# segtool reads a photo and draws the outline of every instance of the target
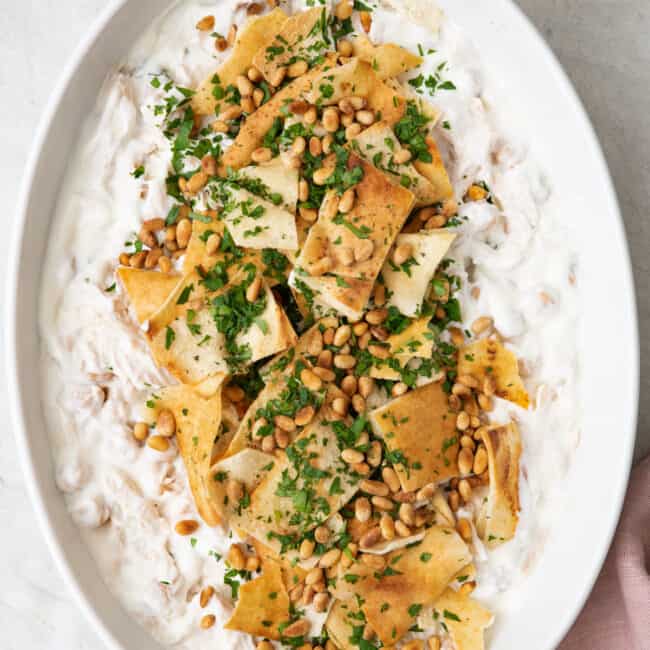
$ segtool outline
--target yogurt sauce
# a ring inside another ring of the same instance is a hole
[[[150,388],[175,382],[156,366],[114,278],[117,257],[145,219],[165,215],[170,208],[164,182],[171,156],[152,109],[165,94],[151,86],[151,75],[165,72],[180,86],[194,87],[219,65],[213,38],[193,27],[204,14],[215,13],[217,33],[227,33],[233,15],[240,25],[245,19],[244,3],[228,0],[217,3],[191,0],[175,6],[152,25],[104,85],[96,107],[84,125],[77,150],[72,157],[54,220],[43,280],[40,311],[43,393],[59,486],[108,587],[128,611],[164,645],[191,650],[253,648],[251,637],[221,629],[232,609],[229,586],[224,585],[224,557],[231,542],[225,530],[201,527],[191,540],[173,531],[176,521],[197,517],[182,464],[174,448],[163,454],[136,443],[130,432]],[[578,366],[575,341],[578,299],[574,260],[566,230],[548,200],[552,191],[518,139],[502,127],[507,121],[506,105],[487,81],[479,55],[459,27],[442,18],[438,35],[431,29],[440,17],[429,0],[392,1],[374,10],[371,38],[429,52],[422,67],[408,76],[433,74],[444,61],[442,80],[451,80],[456,90],[438,90],[430,101],[444,113],[435,132],[459,198],[474,181],[485,181],[499,201],[462,204],[460,234],[452,251],[455,272],[465,279],[460,296],[466,328],[478,315],[492,315],[501,334],[523,362],[525,381],[536,408],[527,412],[499,399],[493,417],[494,422],[519,421],[524,447],[520,485],[522,510],[516,538],[489,554],[478,551],[478,597],[495,611],[497,627],[516,606],[524,578],[542,551],[559,504],[559,486],[577,442],[580,423],[577,394]],[[200,609],[196,595],[208,583],[218,590],[207,609]],[[197,623],[206,612],[216,615],[217,625],[204,632]],[[130,173],[143,164],[145,175],[136,179]]]

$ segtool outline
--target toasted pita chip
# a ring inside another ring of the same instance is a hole
[[[350,278],[374,282],[389,250],[407,218],[414,204],[414,195],[403,187],[394,187],[383,174],[354,153],[350,153],[346,165],[347,170],[361,169],[363,176],[355,187],[356,199],[354,207],[348,214],[329,217],[326,209],[322,208],[318,221],[312,228],[298,260],[298,265],[310,275],[313,270],[326,254],[332,262],[329,273],[346,279]],[[351,265],[346,264],[341,252],[345,248],[353,250],[371,244],[371,253],[368,259]],[[331,190],[326,197],[327,202],[335,199]]]
[[[455,650],[484,650],[484,631],[491,626],[494,620],[494,615],[478,603],[467,596],[448,588],[436,602],[434,608],[437,615],[437,620],[444,623],[454,643]]]
[[[270,248],[277,249],[297,250],[298,246],[296,223],[294,215],[285,209],[244,189],[228,183],[223,186],[222,191],[224,195],[228,197],[226,206],[222,212],[222,217],[237,246],[258,249]]]
[[[190,386],[178,385],[161,388],[148,400],[144,415],[145,421],[155,422],[161,409],[168,409],[173,413],[176,423],[176,440],[185,465],[189,483],[198,512],[208,525],[215,526],[220,522],[219,516],[212,506],[210,495],[206,483],[213,456],[223,454],[229,443],[231,435],[221,429],[221,389],[208,398],[202,396]]]
[[[416,198],[416,206],[426,206],[438,202],[440,198],[429,180],[422,176],[410,162],[400,164],[395,162],[395,156],[401,152],[403,148],[394,133],[390,125],[384,121],[376,123],[363,131],[351,141],[351,146],[358,155],[384,173],[393,185],[406,187],[412,191]]]
[[[226,60],[217,71],[216,75],[212,74],[200,85],[192,99],[192,108],[197,115],[214,115],[218,101],[214,94],[214,90],[217,86],[225,89],[229,84],[234,84],[238,75],[243,74],[251,67],[255,55],[259,49],[268,46],[281,27],[287,19],[286,14],[278,8],[268,14],[250,18],[239,32],[232,51]]]
[[[464,347],[459,351],[458,364],[458,375],[472,375],[482,384],[488,374],[495,380],[497,396],[515,403],[525,409],[529,407],[530,402],[529,397],[519,374],[518,360],[515,354],[506,348],[498,341],[489,338],[485,338]]]
[[[507,425],[490,427],[482,433],[482,438],[488,453],[489,487],[487,502],[483,506],[477,521],[477,531],[488,547],[494,547],[514,537],[518,523],[520,506],[519,495],[519,464],[522,448],[519,430],[514,422]]]
[[[440,383],[429,383],[393,400],[383,407],[370,412],[369,418],[375,434],[383,439],[390,453],[400,459],[394,465],[404,492],[410,492],[432,482],[440,482],[458,475],[457,456],[459,448],[454,415],[449,409],[448,398]]]
[[[288,102],[299,99],[311,88],[313,81],[322,73],[322,68],[331,66],[336,59],[326,57],[326,61],[323,65],[296,79],[276,93],[268,102],[264,104],[243,123],[234,142],[226,151],[221,160],[220,173],[225,176],[229,168],[236,170],[250,164],[252,153],[263,144],[264,137],[272,127],[276,117],[282,117],[281,111]]]
[[[436,143],[432,136],[427,136],[426,141],[427,146],[432,158],[432,162],[415,161],[414,165],[417,171],[431,183],[434,188],[434,192],[436,197],[436,201],[443,201],[454,197],[453,187]],[[427,116],[432,117],[432,113]]]
[[[157,272],[127,267],[120,267],[116,272],[128,296],[130,302],[134,309],[138,321],[142,323],[149,319],[163,305],[170,294],[178,284],[180,278],[179,274]]]
[[[345,278],[338,276],[326,276],[318,277],[291,275],[290,282],[303,295],[308,295],[315,306],[322,305],[325,309],[330,308],[354,322],[361,319],[365,308],[368,303],[375,283],[369,280],[360,280],[352,278]]]
[[[279,155],[267,163],[263,164],[247,166],[236,171],[231,174],[233,180],[257,195],[267,198],[271,196],[275,199],[274,204],[278,205],[295,215],[298,198],[298,190],[299,174],[297,169],[286,166]],[[256,189],[257,183],[262,184]],[[244,181],[249,181],[248,186]]]
[[[281,636],[280,625],[287,622],[289,618],[290,601],[285,586],[280,566],[272,563],[267,563],[261,576],[240,586],[238,602],[230,620],[224,625],[225,629],[242,631],[254,636],[264,637],[275,640],[279,640]]]
[[[331,609],[326,622],[326,628],[331,639],[339,650],[358,650],[358,643],[353,644],[350,640],[353,636],[356,629],[364,626],[363,616],[356,601],[354,599],[344,602],[337,599]]]
[[[300,60],[311,61],[330,48],[324,40],[320,22],[326,20],[325,9],[321,6],[291,15],[283,24],[271,42],[266,44],[257,51],[253,60],[255,67],[261,71],[267,81],[272,82],[280,69],[288,66],[290,62]]]
[[[314,79],[310,87],[305,94],[306,100],[311,103],[321,105],[333,105],[338,103],[341,99],[352,96],[364,97],[367,101],[367,108],[380,116],[382,120],[391,125],[399,121],[404,115],[406,108],[406,100],[397,90],[381,80],[375,72],[370,64],[355,58],[342,65],[334,67],[325,67]]]
[[[364,35],[360,35],[352,40],[354,56],[370,64],[381,80],[395,77],[422,64],[422,58],[395,44],[390,43],[375,45]]]
[[[183,383],[197,384],[214,375],[230,372],[225,336],[217,330],[211,311],[211,303],[217,298],[244,291],[251,279],[249,272],[245,270],[226,287],[214,292],[208,292],[198,273],[191,273],[182,280],[160,310],[151,317],[148,335],[152,351],[158,365],[166,368]],[[268,285],[263,281],[261,295],[265,297],[264,309],[247,330],[239,333],[235,340],[238,347],[250,351],[250,358],[242,361],[244,365],[274,354],[292,345],[297,338],[283,310],[277,303]]]
[[[385,645],[396,644],[415,622],[420,609],[434,604],[459,570],[471,562],[471,554],[466,544],[454,529],[435,526],[429,529],[421,543],[408,549],[401,549],[389,555],[385,570],[381,573],[362,576],[354,586],[356,594],[362,599],[362,609],[370,626]]]
[[[414,316],[418,313],[431,287],[431,282],[440,263],[457,235],[445,229],[440,229],[412,234],[402,234],[397,237],[396,246],[407,244],[411,246],[413,251],[412,258],[417,263],[407,263],[398,268],[389,258],[382,268],[382,274],[386,287],[391,293],[389,303],[395,306],[405,315]]]

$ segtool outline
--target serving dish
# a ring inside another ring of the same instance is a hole
[[[539,38],[511,4],[503,2],[482,11],[469,2],[460,7],[443,5],[454,20],[464,26],[484,56],[491,70],[499,70],[523,129],[536,124],[537,133],[530,136],[530,146],[576,232],[585,233],[580,258],[584,316],[581,343],[583,363],[583,437],[567,476],[565,509],[543,555],[529,578],[525,603],[494,635],[491,647],[506,648],[522,644],[534,648],[553,648],[578,612],[602,562],[619,511],[630,462],[636,410],[638,353],[633,293],[627,256],[615,196],[599,149],[588,122],[565,77]],[[48,237],[42,217],[54,203],[64,169],[51,170],[48,161],[73,147],[77,125],[92,106],[103,78],[149,21],[170,3],[160,2],[120,2],[108,11],[77,56],[49,109],[30,164],[21,209],[22,216],[10,284],[8,343],[18,433],[31,489],[56,558],[103,636],[114,647],[157,647],[97,585],[101,583],[94,565],[81,543],[55,487],[47,446],[36,442],[44,427],[33,388],[38,360],[38,335],[35,314],[40,275],[29,261],[41,255]],[[603,340],[611,341],[616,336],[616,356],[604,353]],[[607,313],[602,310],[603,296],[608,301]],[[512,61],[512,52],[527,53]],[[594,229],[594,215],[600,215],[598,226]]]

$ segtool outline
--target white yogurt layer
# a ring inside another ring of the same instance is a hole
[[[166,215],[171,205],[164,186],[171,155],[151,109],[165,94],[150,85],[151,75],[165,71],[179,86],[194,87],[219,65],[213,38],[193,27],[208,12],[216,16],[215,32],[227,33],[233,14],[241,25],[246,16],[238,1],[202,2],[194,0],[176,6],[150,28],[120,67],[106,80],[95,110],[84,125],[78,149],[72,157],[52,228],[43,280],[40,323],[43,340],[43,392],[58,480],[72,514],[109,587],[126,609],[164,645],[191,650],[253,648],[250,637],[222,629],[232,609],[229,586],[223,584],[224,556],[231,542],[224,529],[201,527],[191,540],[173,532],[176,521],[197,517],[181,460],[174,448],[163,454],[137,443],[130,432],[149,389],[175,382],[156,366],[119,286],[111,291],[118,256],[146,219]],[[561,214],[554,214],[546,202],[552,191],[527,155],[524,138],[507,133],[507,99],[493,94],[479,55],[458,27],[442,17],[439,34],[431,30],[438,17],[429,1],[390,2],[404,14],[382,7],[374,11],[371,38],[425,51],[425,64],[409,76],[434,74],[440,67],[441,80],[451,80],[456,90],[438,90],[430,100],[443,114],[435,133],[459,198],[474,181],[486,181],[501,207],[483,202],[461,205],[459,235],[450,255],[464,284],[460,297],[466,328],[478,315],[493,315],[497,329],[525,364],[525,383],[536,407],[526,412],[511,403],[497,400],[494,422],[519,421],[524,447],[521,481],[522,513],[516,538],[493,552],[479,554],[477,597],[495,610],[498,625],[516,608],[522,580],[540,555],[561,503],[559,487],[578,439],[579,420],[577,390],[575,261]],[[218,589],[208,609],[200,609],[195,595],[206,583]],[[197,625],[204,614],[213,612],[218,623],[206,632]],[[136,180],[130,172],[144,164],[145,175]],[[405,15],[410,10],[420,27]]]

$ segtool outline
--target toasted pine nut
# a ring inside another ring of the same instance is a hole
[[[259,297],[260,293],[262,289],[262,275],[257,274],[250,284],[246,290],[246,298],[248,302],[253,303],[257,301]]]
[[[211,256],[217,253],[221,244],[221,235],[217,233],[212,233],[208,238],[206,245],[206,253]]]
[[[370,110],[364,109],[356,112],[355,116],[357,120],[361,125],[368,126],[372,125],[375,121],[375,114]]]
[[[353,123],[346,126],[345,137],[346,135],[346,140],[352,140],[358,136],[361,133],[362,129],[361,125],[358,123]],[[345,119],[342,120],[345,121]]]
[[[373,301],[377,307],[382,307],[386,302],[386,290],[385,285],[381,283],[376,283],[373,294]]]
[[[373,507],[379,510],[390,511],[395,506],[394,502],[390,499],[386,497],[377,496],[373,496],[371,500]]]
[[[142,442],[146,439],[149,434],[149,425],[143,422],[139,422],[135,424],[133,431],[133,437],[138,441]]]
[[[213,15],[205,15],[202,19],[198,21],[196,25],[196,29],[200,31],[211,31],[214,27],[215,23],[215,19]]]
[[[372,514],[372,509],[369,500],[365,497],[358,497],[355,502],[355,518],[361,522],[367,522],[370,518]]]
[[[489,412],[493,410],[493,403],[492,398],[482,393],[478,395],[478,402],[480,409],[486,412]]]
[[[347,370],[355,367],[357,362],[356,358],[349,354],[337,354],[334,358],[334,366],[337,368]]]
[[[457,530],[460,535],[464,541],[468,542],[472,540],[472,529],[469,520],[465,518],[460,518],[457,523]]]
[[[324,554],[321,558],[319,562],[319,566],[323,568],[329,568],[335,565],[340,560],[341,552],[338,548],[334,548]]]
[[[260,82],[264,78],[260,70],[254,66],[251,66],[247,71],[247,76],[250,81],[256,84]]]
[[[488,466],[488,457],[487,452],[485,447],[481,445],[477,450],[474,459],[473,468],[473,472],[478,475],[482,474],[486,470]]]
[[[395,538],[395,523],[390,515],[385,513],[381,516],[380,523],[380,528],[383,538],[389,541]]]
[[[461,497],[465,503],[469,502],[471,498],[472,492],[472,488],[469,481],[467,479],[463,479],[459,481],[458,490]]]
[[[318,210],[312,208],[308,208],[300,207],[299,210],[300,217],[304,220],[311,223],[318,219]]]
[[[185,249],[189,243],[191,237],[192,231],[192,222],[187,218],[182,218],[178,223],[176,227],[176,240],[180,249]]]
[[[412,527],[415,523],[415,515],[416,515],[414,506],[410,503],[401,503],[399,510],[399,518],[407,525]]]
[[[344,57],[348,57],[352,56],[353,52],[353,46],[349,41],[345,40],[339,40],[337,44],[337,50],[340,55]]]
[[[428,640],[428,646],[429,650],[440,650],[441,646],[441,643],[439,637],[430,637]]]
[[[460,451],[458,457],[458,464],[459,472],[463,475],[469,475],[472,471],[473,464],[474,460],[474,455],[471,449],[464,447]]]
[[[313,180],[316,185],[324,185],[327,181],[332,175],[334,171],[334,169],[330,167],[323,167],[316,170],[313,175]]]
[[[371,14],[367,11],[363,11],[359,13],[360,20],[363,28],[366,33],[369,33],[372,25],[372,18]]]
[[[193,534],[199,527],[199,523],[194,520],[183,520],[176,523],[175,528],[176,533],[182,536],[187,536]]]
[[[252,96],[254,89],[253,83],[249,80],[247,76],[239,75],[236,79],[235,83],[239,92],[242,97],[248,97]]]
[[[170,446],[169,439],[158,435],[149,437],[147,441],[147,445],[151,448],[155,450],[161,452],[167,452]]]
[[[287,74],[287,67],[280,67],[270,75],[269,82],[273,87],[278,88],[284,81]]]
[[[284,431],[288,433],[292,433],[295,431],[296,427],[295,423],[293,419],[287,416],[283,415],[276,415],[274,418],[274,424],[278,427]]]
[[[229,479],[226,484],[226,492],[228,499],[231,504],[235,504],[239,502],[243,497],[244,493],[244,489],[242,483],[234,479]]]
[[[348,400],[342,397],[338,397],[333,400],[331,405],[334,412],[343,417],[345,417],[348,413],[348,407],[349,403]]]
[[[348,464],[354,464],[363,462],[365,457],[363,453],[352,448],[348,448],[343,450],[341,454],[341,458]]]
[[[226,133],[229,131],[229,127],[225,120],[222,119],[212,122],[211,127],[214,132],[219,133]]]
[[[408,390],[408,385],[403,382],[398,382],[393,385],[391,392],[392,397],[398,397],[404,395]]]
[[[479,335],[492,328],[493,326],[493,320],[491,317],[483,316],[478,318],[472,323],[471,328],[472,332],[476,335]]]
[[[375,383],[374,379],[370,377],[364,376],[359,378],[358,382],[359,386],[359,393],[364,399],[368,398],[374,389]]]
[[[313,372],[321,379],[326,382],[333,382],[336,378],[336,374],[329,369],[321,366],[316,366],[318,367],[313,368]]]
[[[458,414],[456,422],[456,426],[458,430],[463,431],[467,430],[470,424],[470,417],[466,411],[462,411]]]
[[[310,423],[313,419],[315,415],[315,410],[313,406],[305,406],[296,413],[294,420],[296,425],[301,427],[306,425]]]
[[[318,118],[318,115],[316,107],[312,106],[306,110],[304,114],[303,119],[306,124],[311,125],[315,124]]]
[[[274,437],[276,444],[279,449],[285,449],[288,447],[290,440],[288,432],[285,431],[277,427],[274,432]]]
[[[214,594],[214,588],[211,586],[207,586],[201,591],[200,596],[200,607],[205,608]]]
[[[410,150],[406,148],[403,148],[397,152],[393,157],[394,162],[399,165],[406,164],[411,160],[412,156]]]
[[[413,247],[410,243],[405,243],[396,247],[396,248],[393,254],[393,261],[395,265],[400,266],[406,262],[413,254]]]
[[[377,544],[382,538],[382,534],[380,528],[377,526],[369,530],[360,538],[359,542],[360,548],[365,549],[371,548]]]
[[[345,191],[340,199],[338,208],[340,213],[346,214],[350,212],[353,208],[355,203],[356,197],[354,188],[350,188]]]
[[[299,183],[299,201],[303,202],[309,200],[309,184],[305,179],[301,179]]]
[[[264,437],[263,437],[261,445],[262,449],[265,453],[272,453],[276,449],[276,445],[274,436],[269,435]]]
[[[377,467],[381,464],[382,458],[382,450],[381,443],[375,440],[371,443],[367,452],[366,453],[367,461],[371,467]]]
[[[300,619],[287,627],[283,630],[283,636],[288,637],[299,637],[303,636],[309,632],[310,628],[310,623],[305,619]]]
[[[335,14],[338,20],[342,21],[346,20],[352,16],[353,12],[353,6],[351,0],[340,0],[336,6],[335,10]]]
[[[209,614],[204,616],[201,620],[200,625],[202,629],[208,629],[214,626],[214,625],[216,621],[216,617],[211,614]]]
[[[217,162],[214,156],[210,154],[206,154],[201,160],[201,165],[204,172],[209,176],[215,176],[217,173]]]
[[[374,242],[368,238],[363,240],[358,240],[355,244],[354,249],[354,253],[355,259],[357,263],[361,263],[370,259],[374,252]]]
[[[156,424],[157,433],[161,436],[166,437],[172,437],[176,432],[176,420],[171,410],[167,409],[162,409],[158,414]]]
[[[396,532],[400,537],[404,538],[408,537],[413,534],[411,528],[406,525],[403,521],[400,520],[395,522],[395,528]]]
[[[323,573],[322,568],[318,567],[313,567],[307,574],[305,578],[305,585],[313,585],[317,583],[323,579]]]
[[[318,612],[325,612],[329,604],[330,597],[327,592],[317,594],[314,598],[313,603],[314,609]],[[302,646],[303,648],[306,646]]]
[[[346,395],[350,397],[356,393],[358,386],[358,382],[357,378],[353,375],[346,375],[343,379],[341,383],[341,389]]]
[[[290,78],[296,78],[303,75],[308,71],[309,67],[307,61],[303,60],[299,60],[289,65],[287,69],[287,76]]]
[[[305,152],[307,144],[305,138],[299,135],[293,142],[291,148],[292,153],[299,156]]]
[[[315,545],[314,541],[306,537],[302,542],[300,546],[299,553],[301,560],[307,560],[312,556],[314,551]]]
[[[240,546],[234,543],[229,549],[226,559],[228,564],[233,568],[239,571],[244,570],[246,563],[246,559],[242,550]]]
[[[339,130],[340,120],[339,113],[336,107],[328,107],[324,109],[322,118],[323,126],[328,133],[334,133]]]
[[[379,359],[384,360],[390,358],[390,348],[380,344],[373,342],[368,345],[368,349],[373,356]]]
[[[359,487],[362,491],[367,493],[373,496],[380,496],[384,497],[388,496],[389,492],[389,486],[382,482],[364,479],[364,480],[360,482]]]

